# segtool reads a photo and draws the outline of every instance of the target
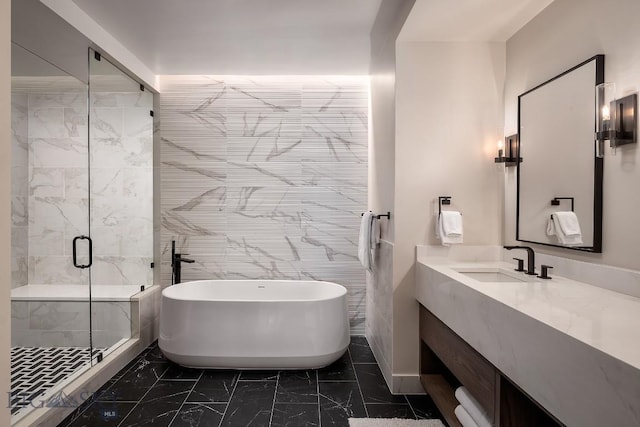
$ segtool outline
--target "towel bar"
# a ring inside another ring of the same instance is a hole
[[[574,197],[556,197],[551,200],[551,205],[556,206],[557,206],[560,204],[560,200],[570,200],[571,202],[571,211],[574,211]]]
[[[385,214],[377,214],[374,216],[378,219],[385,217],[390,220],[390,213],[389,211]],[[365,215],[363,214],[365,213],[361,213],[361,216]]]
[[[551,205],[554,206],[559,206],[560,204],[560,200],[570,200],[571,202],[571,211],[574,212],[574,198],[572,197],[556,197],[551,200]],[[549,216],[552,218],[553,213]]]
[[[439,216],[441,215],[442,211],[442,205],[450,205],[451,203],[451,196],[440,196],[438,197],[439,209]]]

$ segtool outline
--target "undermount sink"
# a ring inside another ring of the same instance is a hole
[[[494,269],[496,270],[478,270],[456,269],[456,271],[468,277],[481,282],[502,282],[507,283],[522,282],[526,282],[526,280],[516,277],[515,278],[515,274],[510,274],[502,270]]]

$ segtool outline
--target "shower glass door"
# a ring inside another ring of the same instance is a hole
[[[93,241],[93,264],[91,273],[93,322],[92,327],[93,346],[107,354],[132,336],[132,327],[137,319],[132,319],[131,296],[153,283],[153,183],[153,93],[146,89],[97,52],[89,50],[89,132],[91,216],[90,228]]]
[[[11,308],[12,312],[11,357],[11,388],[10,407],[15,422],[35,407],[53,405],[65,384],[81,371],[91,365],[90,245],[89,222],[88,127],[87,84],[16,44],[12,44],[12,97],[11,102],[12,126],[12,275]]]

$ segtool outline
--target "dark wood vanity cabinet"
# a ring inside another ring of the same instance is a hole
[[[449,426],[454,427],[461,426],[453,411],[458,404],[454,395],[455,389],[461,385],[465,386],[487,413],[494,426],[499,427],[541,427],[562,425],[547,413],[480,354],[422,305],[420,309],[421,369],[421,381],[425,390],[435,402]]]

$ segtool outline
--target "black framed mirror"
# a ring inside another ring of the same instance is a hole
[[[602,252],[602,221],[603,159],[595,155],[595,86],[604,82],[604,55],[597,55],[518,96],[518,122],[519,156],[522,160],[517,164],[517,187],[516,240],[526,242],[597,253]]]

